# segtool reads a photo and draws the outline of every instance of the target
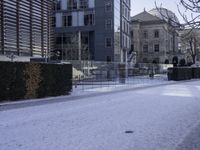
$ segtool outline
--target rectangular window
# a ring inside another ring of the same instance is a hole
[[[68,5],[68,10],[73,10],[77,9],[77,3],[78,5],[77,0],[68,0],[67,7]]]
[[[107,19],[106,22],[106,29],[112,29],[112,20],[111,19]]]
[[[72,16],[63,16],[62,19],[63,27],[73,26],[72,25]]]
[[[56,3],[56,8],[57,10],[61,10],[61,0],[58,0]]]
[[[143,45],[143,51],[144,53],[148,53],[148,44],[144,44],[146,45]]]
[[[130,33],[131,38],[135,37],[134,36],[134,32],[133,29]]]
[[[159,44],[155,44],[154,46],[154,50],[155,52],[159,52]]]
[[[112,39],[110,38],[106,38],[106,43],[105,43],[107,48],[113,47],[112,46]]]
[[[134,44],[131,44],[131,52],[135,51],[134,50]]]
[[[108,2],[105,4],[105,8],[106,12],[111,12],[112,10],[112,3],[110,2]]]
[[[143,63],[148,63],[148,59],[147,58],[143,58]]]
[[[67,26],[72,26],[72,16],[67,16]]]
[[[143,33],[143,38],[146,39],[148,38],[148,33],[149,32],[145,31]]]
[[[67,21],[66,16],[63,16],[62,19],[63,27],[66,27],[67,25]]]
[[[94,25],[94,15],[92,14],[86,14],[88,15],[84,15],[84,25],[87,26]]]
[[[112,61],[111,56],[106,56],[106,62],[111,62]]]
[[[88,0],[80,0],[80,8],[83,9],[88,8]]]
[[[56,27],[56,17],[52,17],[52,27]]]
[[[155,38],[159,38],[159,31],[157,30],[155,30],[154,35]]]
[[[62,37],[58,36],[60,37],[56,37],[56,44],[61,44],[62,42]]]
[[[124,27],[123,30],[125,33],[126,23],[124,19],[123,24],[124,24],[123,27]]]
[[[125,15],[125,11],[123,3],[122,5],[122,13],[123,17]]]

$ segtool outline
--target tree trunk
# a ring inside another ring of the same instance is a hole
[[[197,63],[196,62],[196,55],[194,54],[193,56],[192,54],[193,64]]]

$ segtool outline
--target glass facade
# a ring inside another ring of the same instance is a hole
[[[91,42],[90,37],[92,37],[94,33],[85,31],[86,32],[81,32],[75,33],[71,32],[63,33],[58,33],[56,34],[56,38],[55,51],[54,49],[53,53],[58,53],[58,58],[56,59],[65,60],[91,60],[92,56],[92,51],[91,53],[90,48]],[[80,49],[79,46],[79,40],[80,42]]]
[[[91,51],[93,48],[94,33],[92,29],[88,29],[94,27],[95,23],[95,10],[93,9],[95,4],[95,0],[57,0],[55,10],[55,25],[56,37],[55,46],[53,52],[54,54],[58,54],[58,58],[56,59],[67,60],[88,60],[92,59],[93,55]],[[83,29],[87,28],[87,30]]]
[[[121,11],[120,13],[121,9],[121,4],[120,0],[116,0],[112,1],[114,2],[114,61],[118,62],[118,60],[119,62],[121,58],[120,57],[121,51],[120,53],[121,49]]]
[[[94,8],[94,6],[95,0],[56,0],[56,8],[54,9],[59,10],[66,10],[71,11],[79,9],[81,9]]]
[[[4,18],[3,20],[3,13],[4,15],[3,10],[3,1],[1,0],[0,3],[0,54],[3,54],[4,50],[3,52],[4,43],[4,39],[3,41],[4,35],[4,31],[2,27],[4,23],[3,22]]]
[[[0,3],[0,53],[6,55],[12,54],[20,56],[33,56],[42,57],[46,56],[47,51],[50,49],[50,30],[51,32],[50,25],[51,27],[50,18],[50,11],[53,5],[53,2],[48,0],[11,0],[1,0]]]
[[[121,0],[121,8],[122,6],[121,13],[122,11],[121,16],[121,25],[122,33],[121,31],[122,35],[121,33],[122,39],[122,58],[123,56],[122,61],[125,62],[130,61],[128,57],[129,57],[128,55],[129,53],[131,57],[130,40],[130,9],[131,5],[130,4],[130,0]]]
[[[58,0],[58,4],[56,8],[55,15],[56,20],[55,27],[55,31],[57,36],[56,45],[56,50],[60,55],[60,59],[73,59],[84,60],[90,59],[98,61],[108,61],[122,62],[122,60],[127,60],[127,54],[130,48],[130,32],[129,28],[130,18],[130,0],[73,0]],[[65,44],[65,40],[66,34],[70,34],[73,35],[67,39],[76,39],[75,42]],[[83,42],[85,38],[85,40],[89,42]],[[123,12],[123,7],[124,9],[124,15]],[[74,56],[71,54],[74,53]]]

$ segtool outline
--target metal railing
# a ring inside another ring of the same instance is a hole
[[[70,63],[72,63],[74,69],[73,70],[73,84],[74,90],[85,91],[106,90],[110,90],[114,88],[125,88],[134,87],[149,86],[164,83],[162,82],[167,82],[167,68],[172,66],[173,65],[153,64],[136,64],[114,63],[100,62],[90,61],[70,61]]]

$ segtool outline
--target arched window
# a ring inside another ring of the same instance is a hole
[[[165,64],[169,64],[169,60],[167,58],[165,61]]]

